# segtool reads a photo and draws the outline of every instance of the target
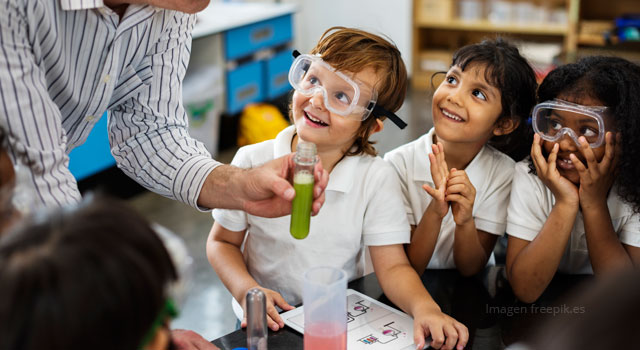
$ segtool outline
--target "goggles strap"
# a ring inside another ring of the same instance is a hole
[[[379,118],[380,117],[386,117],[388,118],[401,129],[404,129],[407,125],[407,123],[402,120],[402,119],[392,112],[389,111],[378,105],[375,105],[372,111],[372,113],[375,117]]]

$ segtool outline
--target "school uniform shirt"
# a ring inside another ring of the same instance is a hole
[[[8,135],[8,150],[13,162],[30,167],[29,184],[36,189],[35,200],[48,206],[58,206],[76,202],[81,198],[75,179],[68,169],[69,152],[84,142],[105,111],[109,110],[108,129],[111,151],[120,169],[148,189],[196,207],[197,198],[206,177],[219,163],[213,160],[203,144],[189,137],[187,130],[188,119],[182,104],[182,81],[189,61],[192,29],[196,21],[196,16],[146,5],[129,5],[122,19],[99,0],[2,0],[0,5],[0,126]]]
[[[507,234],[527,241],[533,241],[541,230],[555,204],[555,198],[553,194],[543,183],[536,174],[529,174],[529,158],[517,163],[511,191],[511,195],[508,212]],[[592,274],[593,272],[589,257],[582,213],[579,211],[575,220],[566,249],[558,268],[558,272],[573,274]],[[621,199],[614,186],[608,195],[607,202],[614,229],[622,243],[636,247],[640,247],[640,214],[634,214],[632,206]]]
[[[477,230],[481,230],[501,237],[505,232],[506,224],[507,206],[515,162],[505,154],[485,144],[464,170],[476,191],[476,196],[472,213]],[[433,137],[436,129],[432,128],[428,133],[409,143],[401,146],[385,154],[384,159],[393,165],[400,179],[403,194],[405,211],[410,225],[418,225],[432,198],[422,187],[425,184],[434,187],[428,155],[432,152]],[[454,234],[456,225],[451,210],[443,218],[435,249],[427,268],[432,269],[441,269],[456,268],[453,253]],[[495,264],[493,253],[487,264]]]
[[[249,272],[261,286],[277,291],[292,305],[302,302],[302,282],[304,272],[313,266],[330,266],[344,269],[349,281],[362,276],[364,267],[364,246],[378,246],[409,243],[410,229],[403,209],[400,188],[393,169],[379,157],[362,155],[358,156],[347,156],[338,162],[332,171],[325,192],[325,202],[318,215],[311,217],[309,236],[300,240],[293,238],[289,232],[290,216],[278,218],[263,218],[254,216],[238,210],[213,210],[214,220],[230,231],[247,231],[243,249],[244,259]],[[291,143],[296,128],[290,126],[278,134],[276,139],[240,148],[231,164],[243,168],[253,167],[292,152]]]

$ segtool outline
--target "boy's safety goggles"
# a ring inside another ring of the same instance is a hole
[[[557,99],[553,100],[544,102],[535,106],[532,113],[532,124],[534,132],[538,133],[543,140],[554,142],[563,138],[565,134],[570,136],[577,145],[579,145],[578,138],[583,135],[592,148],[600,147],[604,141],[606,130],[610,128],[613,124],[612,118],[608,112],[608,108],[603,106],[585,106]]]
[[[307,96],[313,96],[318,93],[322,94],[325,108],[334,113],[343,117],[356,117],[360,120],[365,120],[372,114],[377,117],[386,116],[399,127],[403,129],[407,124],[395,114],[376,105],[377,93],[373,88],[344,74],[322,60],[320,56],[301,54],[297,51],[293,51],[294,61],[290,69],[288,77],[290,83],[297,92]]]

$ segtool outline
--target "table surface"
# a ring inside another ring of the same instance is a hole
[[[426,270],[421,278],[426,288],[442,310],[467,326],[471,335],[466,349],[499,349],[522,339],[544,321],[551,311],[550,307],[554,305],[568,293],[584,283],[588,283],[592,280],[590,276],[580,275],[556,275],[545,292],[534,304],[524,304],[517,301],[504,277],[502,267],[489,267],[475,277],[463,277],[455,270]],[[301,334],[287,326],[277,332],[269,331],[268,342],[268,349],[303,349],[303,338]],[[388,305],[395,307],[384,295],[374,273],[349,282],[348,287],[356,290]],[[217,346],[224,350],[240,347],[246,347],[246,330],[240,329],[212,341]]]

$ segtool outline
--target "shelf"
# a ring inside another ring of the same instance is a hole
[[[249,3],[229,3],[211,2],[208,7],[197,14],[197,22],[192,32],[193,39],[209,35],[223,32],[227,30],[289,14],[295,13],[298,7],[294,4]]]
[[[428,89],[430,85],[430,73],[433,71],[428,64],[426,68],[420,65],[425,51],[449,50],[453,51],[467,44],[478,42],[488,36],[498,34],[507,36],[516,40],[544,44],[558,43],[562,45],[561,62],[575,62],[576,59],[585,55],[587,51],[592,54],[603,54],[620,56],[632,61],[640,61],[640,42],[631,43],[619,41],[615,34],[613,23],[614,19],[625,13],[637,13],[640,9],[639,0],[614,0],[610,1],[592,0],[552,0],[536,1],[536,3],[548,3],[555,9],[566,8],[566,23],[551,22],[533,23],[518,23],[510,22],[498,23],[490,21],[486,15],[475,20],[465,20],[459,17],[459,3],[455,0],[414,0],[412,58],[413,62],[412,86],[421,89]],[[488,1],[476,0],[476,3],[488,4]],[[516,4],[521,0],[506,0]]]
[[[473,22],[457,19],[445,22],[420,22],[416,21],[415,25],[420,28],[437,29],[445,29],[461,31],[492,32],[505,32],[523,34],[546,35],[565,36],[568,32],[568,25],[549,24],[531,25],[524,25],[509,23],[503,25],[493,23],[487,20],[473,21]]]
[[[618,43],[618,38],[615,36],[610,37],[610,42],[606,41],[604,36],[600,34],[601,35],[595,34],[578,34],[578,44],[588,46],[599,46],[603,47]]]

